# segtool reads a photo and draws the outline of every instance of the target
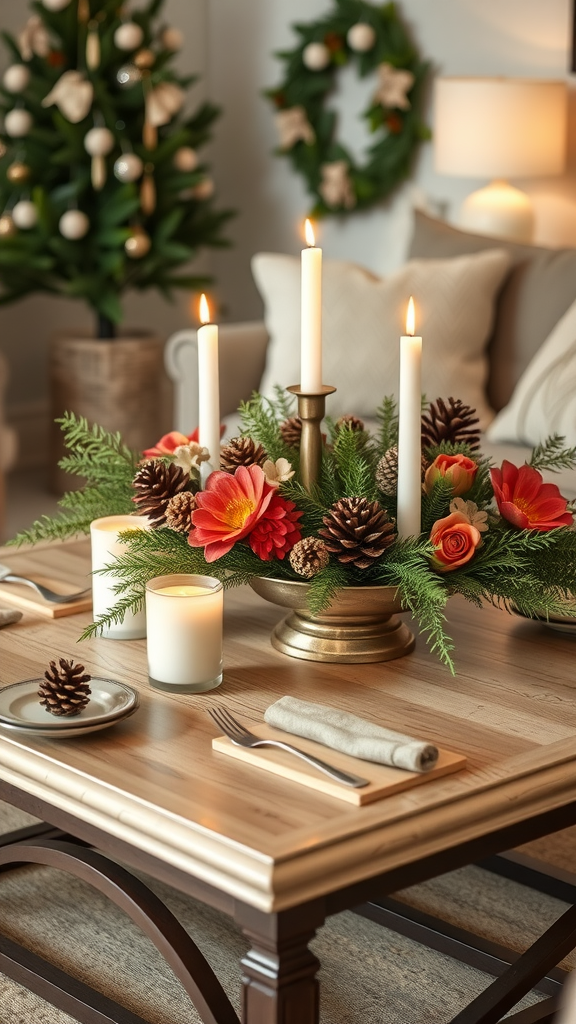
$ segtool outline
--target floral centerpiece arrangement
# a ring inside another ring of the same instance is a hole
[[[119,438],[70,415],[61,420],[68,452],[62,468],[87,478],[85,488],[65,495],[57,518],[44,517],[16,539],[16,543],[71,536],[87,530],[95,517],[133,512],[150,517],[151,529],[124,532],[128,552],[106,569],[118,579],[116,605],[83,633],[89,637],[143,604],[146,580],[169,573],[197,573],[219,577],[227,587],[262,577],[309,582],[307,602],[313,613],[327,608],[341,587],[395,587],[403,609],[412,611],[434,652],[452,669],[452,644],[445,630],[445,605],[455,593],[478,605],[486,601],[531,617],[576,613],[576,538],[572,508],[555,484],[543,482],[542,471],[576,466],[576,448],[565,448],[561,437],[554,436],[533,450],[530,462],[518,467],[507,461],[495,468],[481,451],[476,411],[451,398],[422,405],[422,533],[418,538],[399,539],[395,524],[398,460],[396,403],[387,397],[378,412],[378,431],[371,434],[354,414],[326,421],[320,477],[309,492],[299,480],[301,422],[289,397],[279,388],[274,402],[257,395],[241,406],[242,432],[220,448],[220,467],[202,483],[202,464],[210,457],[196,437],[171,432],[142,455],[129,451]]]

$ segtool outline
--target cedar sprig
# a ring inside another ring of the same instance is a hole
[[[295,450],[285,444],[280,431],[280,423],[286,418],[283,414],[284,407],[280,408],[275,401],[254,393],[249,400],[240,404],[239,411],[242,423],[242,436],[248,436],[263,446],[271,460],[275,461],[282,457],[288,460],[297,473],[298,468],[295,457]]]
[[[565,437],[555,433],[542,442],[534,447],[529,463],[534,468],[540,470],[548,470],[557,473],[563,469],[576,469],[576,447],[565,447]]]
[[[389,449],[398,443],[398,410],[396,400],[391,396],[386,396],[377,411],[378,428],[377,439],[378,454],[381,458]]]
[[[444,478],[440,478],[436,482],[431,492],[422,496],[422,520],[421,524],[422,532],[428,535],[436,521],[445,517],[449,514],[449,508],[453,495],[452,483]]]

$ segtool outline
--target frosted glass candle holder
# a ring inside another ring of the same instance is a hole
[[[147,645],[149,681],[154,688],[184,693],[204,692],[216,688],[222,681],[223,586],[219,580],[206,576],[186,574],[176,574],[153,578],[146,584]]]
[[[118,595],[114,594],[113,587],[119,581],[115,576],[96,573],[96,571],[113,562],[115,558],[127,550],[127,545],[119,540],[119,532],[129,529],[150,529],[150,521],[143,516],[120,515],[101,518],[92,522],[90,527],[91,535],[93,612],[94,618],[107,613],[118,600]],[[136,613],[126,612],[123,621],[103,629],[102,636],[111,639],[124,640],[143,639],[146,635],[146,622],[145,609]]]

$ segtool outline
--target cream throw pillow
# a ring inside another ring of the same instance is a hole
[[[493,319],[495,297],[509,266],[509,256],[502,250],[495,249],[450,259],[414,259],[386,278],[379,278],[361,266],[343,261],[323,260],[323,383],[338,387],[337,393],[328,399],[327,410],[333,418],[348,413],[372,417],[386,394],[397,394],[399,373],[399,337],[403,332],[408,298],[414,295],[417,311],[417,333],[423,337],[423,391],[431,401],[439,397],[456,396],[477,409],[483,428],[494,418],[484,393],[488,367],[485,347]],[[274,384],[291,385],[300,381],[300,258],[285,255],[260,253],[252,259],[253,274],[265,305],[265,321],[271,338],[260,392],[272,398]]]
[[[487,435],[490,441],[498,442],[509,441],[520,442],[534,446],[555,432],[564,436],[570,446],[576,445],[576,300],[553,329],[520,378],[509,403],[497,416],[491,425]]]

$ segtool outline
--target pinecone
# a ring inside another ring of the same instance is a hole
[[[290,552],[289,559],[291,566],[297,574],[306,578],[311,578],[328,565],[329,559],[329,553],[324,541],[314,537],[306,537],[296,543]]]
[[[347,414],[342,416],[337,420],[335,425],[338,430],[344,427],[356,432],[361,432],[365,430],[365,424],[361,419],[351,414]]]
[[[237,437],[231,439],[229,443],[221,449],[220,456],[220,465],[221,469],[232,473],[240,466],[247,466],[255,464],[261,466],[267,458],[267,454],[262,445],[256,442],[251,437]]]
[[[167,463],[160,459],[153,459],[144,463],[137,472],[133,482],[136,493],[133,499],[139,509],[140,514],[147,516],[155,527],[165,524],[167,506],[171,498],[184,491],[189,482],[189,474],[173,463]]]
[[[436,403],[431,403],[429,410],[422,417],[422,447],[426,448],[437,445],[444,441],[455,444],[460,443],[465,443],[473,450],[477,450],[480,446],[480,437],[479,422],[476,410],[462,403],[461,400],[449,397],[446,404],[443,399],[438,398]]]
[[[376,482],[381,492],[389,496],[395,496],[397,492],[398,468],[398,447],[393,445],[380,460],[376,468],[375,474]],[[423,478],[428,466],[428,461],[422,453],[421,460],[421,472]]]
[[[295,416],[287,419],[280,424],[280,431],[282,438],[286,445],[296,448],[300,446],[302,427],[302,422],[299,416]]]
[[[194,494],[188,491],[184,491],[177,494],[169,500],[166,508],[165,520],[168,527],[178,532],[189,533],[192,528],[191,515],[197,505]]]
[[[40,703],[48,712],[57,716],[75,716],[89,703],[91,691],[87,684],[91,678],[90,674],[85,674],[84,666],[65,659],[60,658],[58,668],[55,661],[51,661],[49,668],[44,674],[44,678],[40,683],[38,694],[41,698]]]
[[[335,502],[327,514],[323,518],[324,528],[319,530],[319,534],[325,539],[327,551],[337,555],[339,561],[344,564],[350,563],[361,570],[370,567],[395,540],[395,524],[377,501],[372,502],[363,497],[344,497]]]

